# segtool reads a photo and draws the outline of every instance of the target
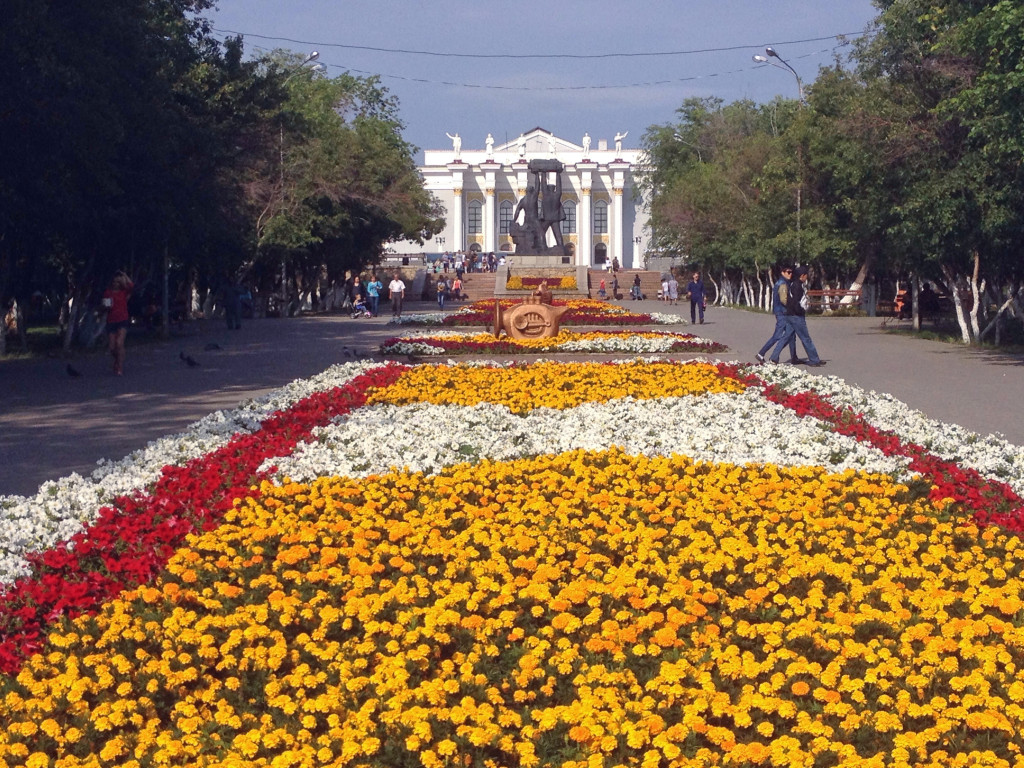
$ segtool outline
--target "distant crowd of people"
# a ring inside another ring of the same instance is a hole
[[[456,272],[461,278],[464,273],[471,273],[494,272],[506,263],[506,258],[504,254],[486,253],[475,251],[466,252],[462,251],[451,252],[445,251],[430,264],[425,254],[422,258],[423,262],[434,274]]]

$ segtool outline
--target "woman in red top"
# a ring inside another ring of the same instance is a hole
[[[123,364],[125,356],[125,340],[130,320],[128,308],[128,300],[134,287],[132,282],[123,271],[118,271],[113,278],[108,288],[103,295],[103,305],[107,311],[106,328],[110,352],[114,359],[114,374],[120,376],[123,372]]]

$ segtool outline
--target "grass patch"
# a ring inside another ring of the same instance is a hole
[[[0,359],[5,360],[19,360],[63,356],[63,336],[58,325],[54,324],[29,326],[26,331],[27,348],[23,348],[19,337],[7,337],[6,353]],[[152,331],[140,326],[129,327],[126,343],[129,347],[138,346],[160,341],[158,329]],[[90,349],[74,342],[68,356],[81,356],[107,352],[107,337],[104,332]]]
[[[883,328],[887,333],[950,344],[964,346],[959,326],[955,325],[942,324],[931,328],[926,328],[916,331],[909,324],[905,326],[896,326],[890,325]],[[968,348],[997,352],[1012,355],[1024,355],[1024,334],[1013,329],[1009,333],[1004,332],[1002,341],[998,346],[990,341],[984,341],[979,344],[972,345]]]

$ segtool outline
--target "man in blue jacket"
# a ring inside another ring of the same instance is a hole
[[[789,327],[786,321],[786,301],[788,297],[788,288],[792,275],[793,270],[791,266],[785,265],[779,269],[780,276],[773,286],[772,307],[776,322],[773,334],[755,356],[759,363],[765,363],[765,356],[774,345],[787,336]],[[797,357],[796,340],[795,335],[790,338],[789,346],[790,352],[790,362],[795,365],[803,361]]]
[[[801,266],[794,269],[794,278],[789,284],[786,308],[786,320],[789,330],[786,337],[778,342],[771,355],[772,363],[778,363],[782,348],[792,340],[794,335],[799,338],[807,353],[807,366],[816,367],[824,366],[825,362],[820,359],[809,333],[805,314],[807,306],[805,285],[808,277],[807,267]]]

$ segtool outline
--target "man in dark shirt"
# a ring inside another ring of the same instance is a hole
[[[697,323],[697,315],[699,310],[700,324],[704,324],[705,298],[704,289],[704,285],[699,271],[694,271],[691,279],[686,288],[690,302],[691,325]]]
[[[771,337],[754,356],[759,363],[764,363],[766,355],[779,340],[789,337],[790,357],[790,362],[794,364],[799,362],[796,351],[796,336],[788,334],[789,328],[786,318],[786,305],[788,297],[789,284],[793,274],[793,268],[787,264],[780,268],[780,276],[773,286],[773,303],[772,308],[776,322],[775,329]]]
[[[807,305],[805,288],[808,277],[807,267],[801,266],[796,268],[793,279],[789,284],[789,293],[786,306],[786,319],[789,329],[786,337],[780,340],[771,354],[771,361],[777,364],[782,350],[790,341],[794,335],[799,338],[808,356],[807,365],[811,367],[819,367],[826,364],[820,358],[808,331],[805,314]]]

